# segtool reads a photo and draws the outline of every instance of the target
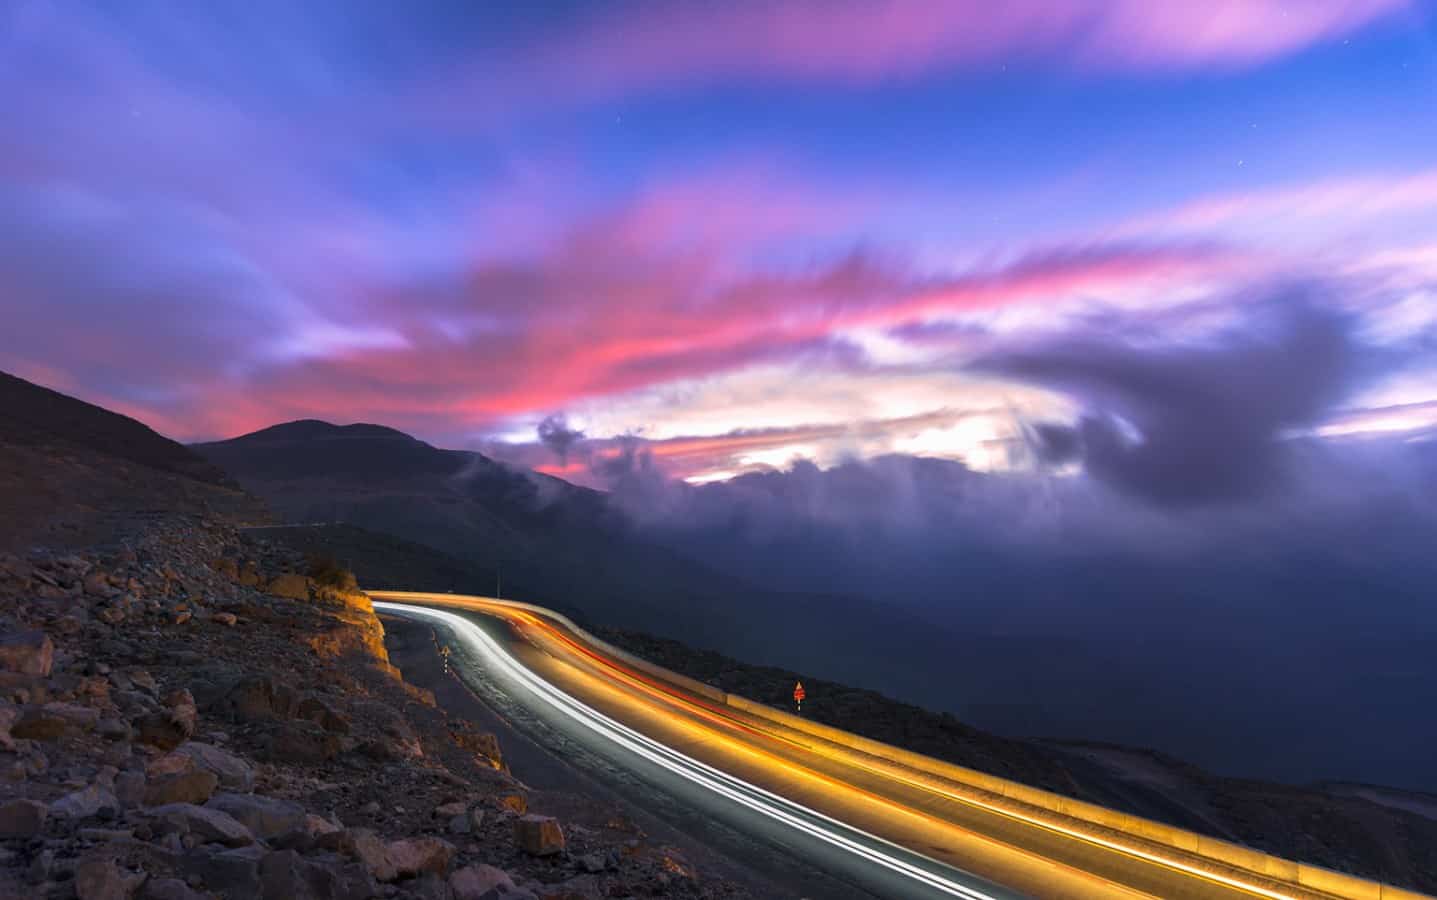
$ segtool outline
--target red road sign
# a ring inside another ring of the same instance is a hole
[[[794,700],[797,702],[801,702],[806,697],[806,693],[801,683],[797,681],[793,694]]]

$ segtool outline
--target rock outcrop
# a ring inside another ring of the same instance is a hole
[[[663,853],[645,851],[631,834],[605,837],[529,810],[531,791],[511,775],[496,737],[437,708],[432,695],[405,682],[388,657],[383,626],[352,577],[214,521],[168,517],[148,524],[138,537],[93,551],[36,551],[24,557],[0,554],[0,896],[110,900],[194,900],[218,898],[533,898],[630,896],[731,897],[741,893],[724,880],[677,877]]]

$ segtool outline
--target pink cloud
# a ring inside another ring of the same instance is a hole
[[[1377,219],[1414,213],[1437,211],[1437,168],[1412,172],[1340,177],[1300,184],[1237,192],[1202,199],[1132,222],[1121,230],[1126,233],[1141,234],[1157,230],[1194,232],[1241,226],[1259,226],[1270,232],[1274,221],[1320,228],[1329,232],[1348,225],[1367,223]]]
[[[812,446],[824,445],[852,447],[857,441],[887,447],[895,439],[913,435],[926,429],[950,427],[965,419],[1007,411],[941,409],[910,416],[839,423],[803,424],[786,427],[738,430],[714,435],[685,435],[659,440],[640,440],[638,445],[668,478],[683,478],[714,473],[760,470],[767,467],[743,462],[748,455],[803,445]],[[604,479],[593,471],[595,461],[611,460],[624,451],[634,438],[601,438],[588,440],[560,463],[550,449],[538,443],[494,443],[481,448],[504,461],[579,483],[603,487]]]
[[[801,80],[833,80],[864,83],[946,69],[988,64],[998,59],[1048,57],[1081,68],[1130,70],[1252,66],[1345,35],[1407,10],[1408,0],[1209,0],[1205,2],[1154,3],[1143,0],[1016,0],[1002,4],[964,0],[936,4],[922,0],[882,0],[875,2],[736,3],[674,6],[634,15],[630,6],[567,38],[554,39],[527,51],[528,69],[538,79],[560,76],[578,91],[597,96],[678,83],[767,76]]]
[[[402,425],[484,428],[505,420],[564,408],[580,401],[669,385],[765,363],[807,358],[821,367],[863,364],[842,339],[844,329],[903,325],[938,315],[1024,303],[1058,302],[1081,294],[1157,287],[1232,265],[1231,255],[1207,248],[1123,246],[1074,250],[1027,257],[1005,266],[939,278],[923,277],[900,266],[858,256],[799,274],[733,274],[711,253],[637,254],[629,244],[622,228],[596,225],[537,264],[481,264],[460,287],[432,295],[420,290],[388,297],[376,313],[389,328],[408,337],[405,347],[333,355],[277,371],[260,386],[288,416],[337,416],[337,410],[364,410],[363,415]],[[488,321],[491,325],[457,337],[427,323],[444,318]]]

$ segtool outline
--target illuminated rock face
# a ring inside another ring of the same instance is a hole
[[[529,814],[521,817],[515,821],[515,833],[516,841],[522,850],[534,856],[547,856],[557,854],[565,849],[565,837],[557,820],[551,817]]]

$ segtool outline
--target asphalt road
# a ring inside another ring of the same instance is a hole
[[[931,777],[742,712],[636,670],[601,653],[558,621],[519,607],[478,598],[372,592],[382,612],[421,619],[447,635],[458,672],[502,692],[570,740],[640,778],[677,801],[751,837],[779,847],[816,868],[883,898],[961,897],[976,900],[1019,897],[1307,898],[1321,895],[1159,852],[1138,842],[1131,845],[1061,828],[976,799]]]

